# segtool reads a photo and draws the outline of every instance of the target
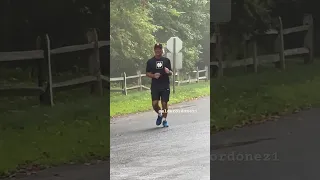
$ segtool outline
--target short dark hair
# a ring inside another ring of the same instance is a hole
[[[162,49],[163,48],[162,44],[158,43],[154,45],[154,49],[158,48]]]

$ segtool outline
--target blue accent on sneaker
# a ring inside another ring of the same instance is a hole
[[[156,124],[157,126],[161,125],[162,121],[162,116],[158,116],[157,121],[156,119]]]
[[[168,122],[167,121],[163,121],[163,127],[169,127]]]

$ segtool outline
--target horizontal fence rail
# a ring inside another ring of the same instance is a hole
[[[34,50],[30,51],[26,51],[8,52],[0,52],[0,62],[12,61],[31,60],[39,59],[43,59],[45,58],[44,51],[42,50]],[[91,44],[87,44],[68,46],[62,47],[60,48],[52,49],[50,53],[51,53],[51,55],[61,54],[74,52],[86,50],[90,50],[94,49],[94,43],[89,43]],[[106,46],[109,46],[109,41],[99,41],[99,48]]]
[[[145,75],[147,74],[143,74],[139,71],[138,70],[136,75],[128,76],[127,75],[124,71],[124,73],[122,73],[122,77],[114,77],[110,78],[110,82],[118,82],[120,83],[120,87],[118,88],[111,88],[110,91],[113,92],[121,92],[125,95],[129,94],[128,93],[128,90],[132,90],[137,89],[140,91],[145,90],[149,90],[150,88],[142,84],[142,78],[148,77]],[[176,79],[175,83],[178,85],[180,85],[186,83],[198,82],[201,80],[205,80],[205,81],[209,80],[209,71],[207,66],[202,70],[197,69],[187,74],[188,75],[188,79],[185,80],[180,78],[183,77],[179,75],[179,72],[176,73]],[[128,87],[127,79],[136,79],[137,82],[136,85],[135,85]],[[191,78],[193,73],[195,73],[196,78],[193,79]],[[204,75],[200,77],[200,73],[204,73]]]
[[[313,19],[311,15],[304,16],[303,25],[300,26],[283,29],[282,21],[280,17],[278,19],[279,29],[271,29],[264,33],[265,34],[250,35],[246,37],[246,46],[251,43],[253,47],[253,53],[252,57],[248,57],[240,60],[228,61],[223,61],[221,56],[222,51],[221,47],[216,49],[216,54],[221,55],[216,58],[219,61],[211,61],[209,65],[218,67],[218,77],[223,76],[223,69],[244,66],[248,66],[253,65],[255,73],[256,71],[257,73],[259,64],[274,63],[277,68],[285,69],[285,58],[289,56],[305,55],[304,63],[308,63],[313,62],[314,54],[314,45],[313,38],[314,40],[313,29]],[[260,36],[263,35],[277,35],[277,38],[275,42],[275,53],[266,55],[258,55],[257,50],[257,41],[255,36]],[[284,35],[293,34],[291,33],[305,32],[304,42],[303,47],[296,48],[290,49],[284,49],[284,41],[283,39]],[[215,41],[220,37],[211,37],[211,43],[220,43]],[[248,49],[248,47],[244,48]]]
[[[38,36],[36,45],[38,50],[27,51],[7,52],[0,52],[0,62],[20,61],[33,60],[38,60],[38,84],[33,86],[19,85],[15,85],[0,87],[0,95],[28,96],[28,95],[39,96],[40,102],[42,104],[54,105],[53,96],[53,92],[61,91],[78,87],[91,84],[91,92],[97,94],[102,95],[103,89],[102,83],[104,82],[109,83],[109,77],[103,76],[100,70],[100,62],[99,49],[106,46],[109,46],[110,42],[108,41],[98,41],[98,37],[96,29],[92,29],[87,33],[88,39],[88,44],[75,45],[69,46],[53,49],[50,48],[50,40],[48,35],[44,36],[45,43],[43,46],[41,43],[41,38]],[[53,82],[52,79],[51,56],[59,54],[71,53],[74,52],[83,51],[86,50],[92,50],[89,60],[89,69],[90,75],[60,82]]]

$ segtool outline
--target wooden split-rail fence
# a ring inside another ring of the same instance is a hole
[[[283,29],[282,19],[280,17],[277,19],[278,23],[278,29],[272,29],[268,31],[263,34],[258,34],[246,36],[245,41],[246,41],[246,45],[245,49],[248,49],[248,45],[251,44],[253,52],[251,57],[247,57],[243,59],[239,60],[235,60],[229,61],[230,60],[223,61],[222,54],[222,48],[219,41],[221,38],[218,36],[213,36],[210,42],[216,44],[215,52],[217,61],[211,61],[211,67],[214,66],[218,67],[218,77],[223,77],[223,69],[236,67],[243,66],[247,67],[249,66],[253,66],[254,72],[258,72],[258,68],[260,64],[274,63],[277,68],[286,69],[286,57],[288,56],[305,55],[304,62],[309,63],[313,62],[314,56],[314,28],[313,17],[310,15],[306,15],[301,26],[294,27]],[[258,52],[257,41],[257,37],[262,35],[277,35],[275,43],[275,53],[271,54],[263,55],[258,55],[257,50]],[[284,49],[284,36],[290,34],[298,32],[305,32],[304,43],[302,47],[290,49]]]
[[[120,82],[120,88],[111,88],[110,91],[115,92],[121,92],[125,95],[129,94],[128,93],[128,90],[134,90],[132,89],[143,91],[141,90],[146,90],[151,89],[148,87],[143,85],[142,77],[146,77],[146,74],[143,74],[139,71],[137,71],[137,74],[132,76],[128,76],[125,72],[122,73],[122,77],[114,77],[110,78],[110,82]],[[176,74],[176,84],[178,85],[186,83],[199,82],[202,80],[206,80],[205,81],[209,80],[209,70],[207,66],[202,70],[199,70],[199,68],[187,74],[187,79],[181,79],[183,78],[182,74],[181,77],[178,71]],[[136,79],[136,81],[135,85],[129,87],[128,83],[127,82],[128,79]],[[192,76],[195,72],[195,78],[191,78],[194,76]],[[204,75],[200,76],[202,75],[199,73],[204,73]]]
[[[43,36],[45,43],[43,46],[41,43],[41,37],[38,37],[36,42],[37,50],[26,51],[10,52],[0,52],[0,62],[20,61],[37,60],[38,67],[38,81],[37,85],[32,86],[22,85],[17,85],[6,86],[0,87],[0,95],[5,96],[9,94],[17,96],[39,96],[40,102],[41,104],[54,105],[54,92],[61,91],[68,89],[72,89],[77,87],[91,84],[91,92],[95,94],[102,95],[103,93],[103,81],[109,82],[109,77],[103,76],[100,69],[100,60],[99,49],[105,46],[109,46],[109,41],[98,41],[98,37],[96,29],[93,29],[87,33],[88,39],[88,43],[86,44],[77,45],[62,47],[54,49],[51,49],[50,44],[50,39],[48,35]],[[76,52],[85,50],[92,50],[89,60],[89,76],[85,76],[61,82],[53,83],[52,78],[52,67],[51,56],[67,53]]]

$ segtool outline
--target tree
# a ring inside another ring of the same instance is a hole
[[[184,59],[186,70],[194,69],[194,67],[199,58],[200,51],[203,49],[203,45],[209,49],[209,43],[204,40],[209,32],[209,4],[207,0],[200,0],[196,1],[190,0],[176,1],[146,0],[140,1],[136,0],[128,2],[117,1],[113,0],[111,4],[111,65],[114,72],[124,72],[122,71],[133,73],[137,68],[144,67],[146,60],[152,56],[152,48],[155,42],[165,43],[171,36],[178,36],[184,41]]]
[[[169,38],[173,36],[177,36],[183,41],[184,45],[184,49],[182,50],[184,53],[184,70],[189,71],[193,69],[199,60],[201,54],[204,49],[209,50],[210,40],[209,36],[210,26],[210,2],[206,0],[172,0],[168,0],[164,1],[160,0],[153,0],[148,2],[151,10],[151,14],[153,18],[153,22],[161,27],[155,34],[155,36],[159,42],[166,42]],[[207,51],[205,58],[209,59],[209,51]]]
[[[36,37],[43,34],[48,33],[52,40],[52,47],[60,47],[64,44],[74,44],[86,42],[86,38],[84,35],[88,29],[94,27],[99,29],[101,39],[108,39],[109,29],[108,23],[104,23],[109,20],[109,13],[108,2],[101,0],[96,1],[80,0],[59,0],[53,1],[33,0],[27,1],[9,0],[7,1],[1,1],[0,7],[0,11],[2,14],[0,21],[1,26],[0,31],[0,49],[4,51],[23,50],[34,49]]]
[[[110,39],[111,43],[110,47],[111,51],[111,67],[113,72],[115,73],[124,71],[129,72],[133,70],[136,71],[136,69],[145,63],[146,59],[152,55],[152,50],[151,48],[156,41],[153,34],[159,27],[153,24],[152,23],[152,19],[149,15],[149,10],[142,7],[139,1],[124,2],[115,0],[111,1],[110,26],[111,31],[110,34]]]
[[[99,40],[105,40],[109,39],[109,3],[103,0],[92,1],[84,0],[57,0],[53,1],[35,0],[24,1],[16,0],[8,0],[6,1],[0,1],[0,14],[1,12],[0,22],[1,26],[0,31],[0,51],[19,51],[34,50],[36,47],[36,40],[38,36],[49,35],[51,42],[51,49],[68,45],[82,44],[87,43],[86,31],[87,32],[89,28],[98,28]],[[52,58],[54,70],[58,70],[62,67],[69,68],[76,64],[79,65],[78,54],[68,54],[61,57],[56,61]],[[27,66],[33,66],[32,62],[28,61],[27,63],[18,61],[14,62],[5,63],[6,67]],[[103,71],[107,73],[106,67],[109,63],[107,58],[101,58]],[[102,54],[103,57],[110,52],[107,52]],[[69,60],[67,61],[63,61],[64,58]],[[88,63],[82,63],[86,66]]]
[[[243,46],[243,36],[246,34],[252,34],[258,32],[263,32],[270,29],[272,23],[271,10],[275,3],[271,0],[232,0],[232,12],[231,21],[227,23],[220,25],[220,29],[223,41],[222,45],[224,46],[224,55],[230,55],[237,56],[240,52],[240,55],[244,51],[239,47]],[[213,30],[214,23],[210,29]]]

